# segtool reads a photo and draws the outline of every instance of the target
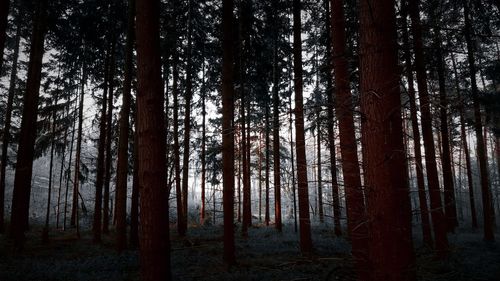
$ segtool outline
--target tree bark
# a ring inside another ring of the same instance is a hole
[[[112,155],[111,148],[112,144],[113,116],[114,90],[115,52],[116,38],[111,34],[111,49],[109,70],[108,75],[108,85],[109,89],[108,89],[106,126],[105,161],[104,192],[103,197],[103,219],[102,230],[103,234],[109,234],[110,208],[110,186],[112,171]]]
[[[339,121],[339,133],[342,164],[342,168],[346,197],[346,207],[348,232],[353,246],[352,252],[359,268],[364,267],[367,259],[367,252],[368,246],[367,235],[366,214],[363,191],[361,180],[354,123],[352,97],[350,92],[348,67],[346,47],[345,20],[344,16],[343,1],[339,0],[331,0],[332,15],[331,19],[333,54],[333,63],[335,75],[336,87],[336,96],[335,107]],[[366,277],[364,272],[360,272],[360,278]]]
[[[193,4],[191,0],[188,1],[188,32],[187,36],[188,44],[187,49],[186,84],[185,112],[184,121],[184,139],[183,148],[184,152],[182,170],[183,173],[182,178],[182,198],[183,200],[182,205],[183,209],[182,216],[183,221],[182,226],[183,228],[182,233],[186,234],[188,221],[188,190],[190,147],[191,115],[192,87],[193,80],[192,57],[192,44],[193,22],[192,16]]]
[[[265,118],[264,116],[265,122],[265,221],[265,225],[269,227],[270,219],[270,197],[269,199],[270,191],[270,119],[270,115],[269,111],[270,111],[269,101],[267,97],[265,97],[266,101],[265,102]]]
[[[413,69],[413,65],[411,59],[411,49],[409,39],[407,22],[408,8],[408,0],[403,1],[403,13],[404,17],[403,22],[403,44],[405,53],[404,55],[408,85],[408,94],[410,106],[410,116],[412,129],[415,161],[415,165],[420,212],[420,216],[422,228],[422,234],[424,245],[432,247],[433,243],[431,229],[430,227],[429,214],[423,169],[422,161],[421,142],[418,120],[418,108],[416,103],[414,82]]]
[[[438,256],[444,257],[448,251],[448,241],[446,233],[446,225],[441,198],[435,154],[435,149],[432,126],[432,117],[430,109],[430,100],[427,85],[427,76],[425,67],[422,38],[422,33],[419,13],[420,13],[419,0],[409,2],[410,17],[412,22],[411,28],[414,40],[413,44],[415,53],[415,63],[417,75],[417,83],[420,99],[422,132],[424,143],[425,157],[428,185],[430,197],[430,205],[431,215],[435,238],[436,248]]]
[[[97,167],[96,178],[96,187],[94,211],[93,226],[92,230],[93,232],[93,243],[101,243],[102,225],[102,195],[104,178],[105,160],[106,127],[107,105],[108,82],[109,60],[109,49],[108,49],[105,60],[104,73],[103,93],[102,98],[100,122],[100,129],[98,145]]]
[[[477,154],[479,162],[483,211],[484,240],[489,241],[495,241],[494,230],[494,212],[489,184],[488,169],[487,158],[482,126],[482,118],[478,91],[476,79],[476,69],[474,51],[475,44],[472,35],[471,19],[468,5],[465,0],[464,2],[465,34],[467,49],[467,55],[469,67],[469,72],[471,83],[471,89],[473,101],[474,119],[475,123],[474,126],[477,142]]]
[[[234,96],[233,73],[234,54],[233,53],[233,39],[232,30],[234,5],[233,0],[223,0],[222,11],[222,30],[223,34],[222,39],[223,56],[222,61],[222,155],[223,177],[223,191],[224,243],[223,258],[224,262],[230,266],[235,264],[236,260],[235,255],[234,220],[234,125],[233,121],[234,113]]]
[[[14,98],[16,90],[16,84],[18,67],[19,53],[19,48],[21,36],[21,20],[22,18],[19,14],[16,18],[16,32],[12,66],[11,68],[9,88],[5,113],[5,121],[3,133],[2,148],[2,152],[0,166],[0,233],[4,233],[5,225],[4,227],[5,193],[5,186],[6,170],[8,159],[8,148],[11,136],[10,131],[12,119],[12,110]],[[8,4],[9,1],[2,1]],[[0,70],[1,72],[1,65]]]
[[[370,0],[361,0],[359,8],[360,30],[361,112],[363,117],[362,124],[362,140],[364,160],[364,167],[367,190],[367,209],[369,229],[369,236],[372,240],[369,253],[370,278],[365,280],[416,280],[415,263],[412,243],[411,210],[406,166],[406,155],[402,135],[401,102],[400,98],[396,22],[394,0],[379,0],[376,5],[370,5]],[[382,70],[379,65],[385,65]]]
[[[166,162],[166,152],[165,131],[157,128],[164,128],[164,97],[161,74],[161,63],[159,29],[159,12],[160,0],[138,0],[136,6],[136,26],[137,48],[138,82],[138,95],[137,99],[138,109],[138,140],[140,204],[141,237],[140,246],[141,280],[146,281],[171,280],[170,265],[170,250],[168,213],[169,213],[165,174]]]
[[[176,51],[175,52],[173,62],[173,88],[172,92],[173,96],[173,127],[174,149],[174,173],[176,194],[177,212],[177,227],[178,233],[181,237],[186,235],[185,230],[186,229],[183,225],[184,222],[183,217],[183,210],[184,212],[183,204],[181,186],[180,156],[179,146],[179,139],[178,116],[179,108],[178,97],[179,93],[178,88],[178,81],[179,77],[178,66],[178,55]]]
[[[24,233],[28,228],[30,198],[35,138],[36,140],[39,92],[42,67],[42,62],[44,51],[44,44],[47,27],[47,14],[48,0],[42,0],[37,3],[31,39],[30,55],[28,67],[26,90],[24,97],[24,103],[21,126],[20,132],[13,193],[11,217],[11,237],[14,239],[16,248],[23,248],[25,238]]]
[[[306,151],[305,146],[304,118],[303,107],[303,80],[302,55],[301,24],[301,0],[293,0],[293,54],[295,97],[295,114],[296,144],[297,166],[298,192],[300,226],[300,250],[303,255],[308,255],[312,254],[313,248],[311,237],[308,188],[307,171]]]
[[[139,246],[139,169],[138,146],[138,127],[137,104],[134,113],[135,123],[133,155],[133,170],[133,184],[132,188],[131,209],[130,235],[129,240],[130,248],[134,249]]]
[[[278,20],[275,19],[274,43],[273,58],[273,129],[273,155],[274,185],[275,207],[275,226],[278,232],[282,232],[281,198],[281,174],[280,151],[280,135],[279,104],[280,106],[279,89],[280,73],[278,57]],[[277,13],[277,9],[275,6],[275,13]],[[274,0],[273,5],[277,4]],[[275,15],[276,19],[279,15]]]
[[[116,190],[116,230],[117,236],[116,247],[119,252],[123,251],[127,245],[127,227],[126,223],[127,209],[128,150],[129,138],[129,122],[131,98],[131,85],[133,61],[134,38],[135,0],[128,0],[128,12],[127,35],[125,50],[125,64],[122,101],[122,108],[120,116],[119,141],[118,148],[117,173]]]

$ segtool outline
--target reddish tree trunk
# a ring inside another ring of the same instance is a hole
[[[270,197],[269,199],[270,191],[270,139],[269,110],[270,110],[269,106],[269,102],[266,96],[265,107],[265,163],[265,225],[269,227],[270,219]]]
[[[301,0],[293,0],[293,54],[295,97],[295,114],[296,144],[297,166],[298,192],[300,227],[300,250],[303,255],[308,255],[312,254],[313,248],[311,237],[310,217],[309,208],[308,182],[307,177],[307,166],[305,146],[304,118],[303,107],[303,84],[302,51],[301,28]]]
[[[339,131],[341,155],[346,197],[346,207],[348,223],[348,230],[353,248],[352,251],[359,268],[364,267],[367,255],[367,242],[366,214],[362,189],[354,124],[352,99],[349,86],[349,77],[346,47],[345,20],[342,0],[331,0],[332,15],[331,19],[333,54],[333,64],[335,73],[336,89],[336,99],[335,106],[339,122]],[[360,272],[360,278],[365,278],[365,272]]]
[[[129,240],[130,247],[136,249],[139,245],[139,178],[138,174],[139,170],[138,147],[138,134],[137,128],[138,124],[137,107],[134,113],[135,121],[133,156],[134,165],[133,168],[133,184],[132,188],[131,209],[130,235]]]
[[[223,34],[222,45],[223,50],[222,69],[222,151],[223,183],[224,241],[223,259],[226,264],[231,265],[236,263],[235,252],[234,221],[234,125],[233,121],[234,113],[234,96],[233,73],[234,54],[233,53],[233,13],[234,5],[233,0],[223,0],[222,11],[222,30]]]
[[[205,77],[205,66],[203,63],[202,80],[203,84],[201,88],[202,112],[202,130],[201,153],[201,198],[200,219],[200,223],[203,225],[205,221],[206,205],[205,207],[206,199],[206,114],[207,116],[206,107],[206,100]]]
[[[411,49],[408,36],[407,26],[408,0],[403,1],[403,12],[404,16],[403,23],[403,45],[405,49],[405,59],[406,73],[408,84],[408,94],[410,106],[410,116],[412,129],[416,172],[418,193],[423,240],[426,246],[432,247],[433,243],[429,218],[429,214],[423,169],[422,161],[421,142],[418,120],[418,108],[416,104],[413,70],[413,67],[411,59]]]
[[[46,31],[47,12],[48,0],[42,0],[37,3],[37,8],[33,25],[30,54],[27,77],[26,90],[24,97],[24,103],[21,126],[20,132],[13,193],[11,217],[11,237],[14,239],[16,247],[22,248],[24,243],[24,231],[28,230],[29,209],[34,150],[37,128],[37,120],[39,93],[42,66],[42,62],[44,51],[44,42]]]
[[[161,73],[161,65],[159,27],[159,12],[160,0],[138,0],[136,8],[137,63],[138,67],[138,95],[137,99],[138,109],[138,140],[140,203],[141,236],[140,246],[141,280],[148,281],[170,280],[170,247],[168,223],[169,214],[165,171],[166,163],[166,152],[165,131],[157,128],[164,128],[164,97]]]
[[[399,88],[399,79],[395,7],[395,0],[379,0],[376,5],[370,5],[369,0],[362,0],[359,7],[360,29],[361,110],[363,115],[362,128],[362,140],[364,156],[364,167],[367,190],[367,208],[369,227],[369,235],[371,239],[369,255],[370,273],[370,280],[416,280],[411,228],[411,208],[406,166],[406,157],[402,133],[401,104]],[[379,67],[384,64],[384,68]]]
[[[281,176],[280,153],[280,132],[279,107],[280,103],[279,92],[279,81],[280,79],[278,61],[278,48],[277,43],[278,39],[277,20],[275,22],[274,46],[273,61],[273,147],[274,181],[275,211],[275,227],[280,233],[282,230],[281,201]]]
[[[448,251],[448,242],[446,232],[446,222],[444,217],[440,191],[435,153],[435,149],[432,126],[432,117],[430,109],[430,100],[427,85],[427,76],[425,68],[423,49],[421,24],[420,23],[419,0],[409,1],[409,10],[412,23],[411,27],[414,40],[413,44],[415,52],[415,63],[417,75],[417,84],[419,92],[421,109],[421,115],[422,133],[424,142],[425,158],[430,199],[431,215],[437,251],[439,256],[444,256]]]
[[[128,147],[129,141],[129,122],[131,98],[131,84],[133,61],[135,5],[135,0],[128,0],[128,13],[127,36],[125,50],[125,64],[122,100],[122,108],[120,116],[120,120],[117,169],[116,194],[116,229],[117,237],[116,246],[118,251],[125,250],[127,243],[126,226],[127,204]]]

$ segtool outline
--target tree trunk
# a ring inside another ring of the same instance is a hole
[[[10,0],[0,0],[0,71],[2,70],[3,62],[3,53],[5,45],[7,29]]]
[[[127,35],[125,50],[125,64],[122,101],[122,108],[120,116],[119,140],[118,149],[117,171],[116,192],[116,230],[117,236],[116,247],[119,252],[125,249],[127,245],[126,219],[127,213],[127,197],[128,155],[129,133],[129,122],[131,98],[131,85],[133,61],[134,37],[135,1],[135,0],[128,0],[128,12]]]
[[[419,0],[409,2],[410,17],[412,22],[411,28],[414,40],[413,44],[415,52],[415,63],[417,75],[417,83],[420,99],[422,132],[424,143],[425,157],[428,185],[430,197],[430,207],[436,245],[437,254],[442,257],[448,253],[448,241],[446,233],[446,223],[443,212],[435,154],[436,149],[434,143],[432,124],[432,117],[430,109],[430,100],[427,85],[427,76],[425,67],[422,38],[422,34],[419,11]]]
[[[365,280],[416,280],[415,263],[412,243],[411,210],[406,165],[406,155],[402,135],[401,102],[400,98],[397,41],[395,9],[395,0],[382,0],[371,6],[368,0],[362,0],[359,7],[360,29],[361,111],[364,117],[362,121],[362,140],[364,160],[364,168],[367,190],[367,209],[369,229],[369,236],[372,240],[369,253],[370,278]],[[383,70],[379,67],[384,64]]]
[[[187,49],[186,84],[185,112],[184,121],[184,139],[183,148],[184,152],[182,170],[183,173],[182,178],[182,198],[183,200],[182,205],[183,209],[182,216],[183,221],[182,226],[182,233],[186,234],[188,221],[188,188],[189,170],[190,146],[191,116],[192,87],[193,72],[192,65],[192,37],[193,29],[192,16],[193,4],[191,0],[189,0],[188,23],[188,33],[187,37],[188,43]]]
[[[77,118],[76,117],[78,106],[78,104],[75,100],[75,107],[73,110],[73,119],[71,139],[70,150],[70,154],[68,164],[68,168],[66,172],[66,181],[65,194],[64,211],[63,226],[63,230],[66,230],[67,213],[68,203],[69,187],[71,176],[71,165],[73,158],[73,150],[75,137],[76,125]]]
[[[18,67],[19,53],[19,49],[21,34],[21,21],[22,17],[18,15],[16,18],[16,32],[12,66],[11,67],[10,79],[8,95],[5,113],[5,121],[3,133],[2,148],[2,152],[0,166],[0,233],[4,233],[5,225],[4,227],[5,193],[5,186],[6,170],[8,159],[8,148],[11,136],[10,133],[12,114],[12,110],[14,98],[16,90],[16,84]],[[8,0],[1,3],[6,2],[8,6]],[[0,70],[1,72],[1,65]]]
[[[463,150],[465,158],[467,179],[469,195],[469,199],[471,215],[472,225],[474,229],[478,228],[477,216],[476,211],[474,195],[474,188],[470,157],[468,144],[467,141],[466,125],[464,115],[464,109],[462,105],[459,109],[460,119],[460,127]],[[455,86],[458,96],[460,96],[460,90],[458,74],[455,57],[451,54],[453,70],[454,70],[455,82]]]
[[[79,112],[77,140],[77,144],[75,158],[75,166],[73,182],[73,199],[72,208],[71,225],[76,227],[77,236],[80,237],[79,226],[78,198],[79,191],[80,177],[81,151],[82,141],[83,133],[82,135],[84,101],[86,76],[86,67],[83,63],[82,70],[81,86],[80,93]]]
[[[108,234],[109,232],[110,205],[110,184],[112,172],[112,160],[113,158],[111,150],[112,142],[113,118],[114,86],[115,57],[115,52],[116,38],[111,34],[111,49],[109,70],[108,75],[109,75],[108,80],[109,85],[107,103],[108,101],[106,123],[105,164],[104,188],[103,201],[103,219],[102,230],[103,234]]]
[[[132,188],[131,209],[130,235],[129,239],[130,248],[134,249],[139,246],[139,169],[138,146],[138,124],[137,107],[134,112],[135,124],[134,139],[133,146],[133,170],[133,184]]]
[[[333,54],[333,63],[335,75],[336,87],[336,96],[335,107],[339,121],[339,132],[342,163],[342,169],[344,180],[346,199],[347,227],[353,248],[352,252],[355,258],[359,268],[364,267],[366,262],[368,245],[367,237],[366,214],[362,187],[360,173],[354,123],[352,97],[350,93],[348,65],[346,47],[345,20],[342,0],[331,0],[332,15],[331,19]],[[360,272],[360,278],[366,277],[364,272]]]
[[[265,218],[265,225],[269,227],[270,217],[270,197],[269,199],[270,191],[270,138],[269,111],[270,111],[268,98],[266,96],[265,107],[265,163]]]
[[[36,139],[39,92],[42,67],[42,62],[44,51],[44,42],[47,26],[47,12],[48,0],[42,0],[37,2],[36,12],[34,20],[31,40],[30,55],[28,67],[26,89],[24,97],[24,103],[20,132],[13,193],[11,217],[11,236],[15,242],[15,246],[19,248],[23,247],[25,238],[24,233],[28,228],[30,198],[35,139]]]
[[[449,132],[448,125],[448,104],[446,91],[445,70],[445,63],[442,52],[441,34],[440,28],[436,28],[435,33],[435,41],[437,53],[436,54],[436,59],[438,60],[437,67],[439,87],[440,128],[442,149],[442,155],[441,162],[443,175],[444,195],[445,213],[447,224],[446,224],[448,232],[453,232],[458,225],[456,209],[455,192],[451,162],[451,153]]]
[[[281,199],[281,180],[280,145],[280,135],[279,104],[280,106],[279,90],[280,72],[278,58],[278,33],[277,20],[276,18],[275,23],[273,59],[273,155],[274,185],[275,207],[275,227],[280,233],[282,230]]]
[[[98,144],[97,169],[96,176],[96,187],[95,202],[93,224],[93,243],[101,243],[102,225],[102,195],[104,178],[105,160],[106,127],[107,106],[108,92],[108,80],[109,62],[110,50],[108,49],[106,54],[104,74],[103,92],[101,108],[99,139]]]
[[[56,212],[56,229],[59,229],[60,217],[60,208],[62,192],[62,187],[64,171],[66,155],[67,144],[68,130],[69,128],[66,126],[64,131],[62,152],[60,172],[59,179],[59,183],[58,194]],[[67,112],[66,117],[69,117],[69,105],[67,108]],[[68,97],[68,105],[70,102],[70,97]]]
[[[412,129],[414,150],[415,164],[420,212],[420,216],[422,228],[422,233],[424,245],[432,247],[433,243],[431,229],[430,227],[429,214],[423,169],[422,161],[421,142],[418,120],[418,108],[416,104],[413,69],[413,65],[411,59],[411,48],[409,40],[407,21],[408,9],[408,0],[403,1],[403,13],[404,17],[403,22],[403,37],[404,55],[408,85],[408,94],[410,106],[410,116]]]
[[[42,243],[49,243],[49,225],[50,215],[51,197],[52,193],[53,173],[53,167],[54,153],[55,145],[56,111],[58,98],[56,93],[54,97],[54,106],[52,119],[51,142],[49,170],[48,196],[47,199],[46,218],[44,227],[42,231]]]
[[[186,229],[183,225],[184,222],[183,217],[183,204],[181,188],[180,154],[179,147],[180,149],[179,141],[178,114],[179,110],[178,97],[179,93],[178,88],[178,81],[179,77],[178,66],[178,55],[176,50],[175,52],[173,62],[173,88],[172,92],[173,98],[173,122],[174,154],[174,162],[175,184],[176,193],[177,213],[177,227],[178,233],[181,237],[186,235],[185,230]]]
[[[495,241],[494,230],[494,212],[491,197],[491,192],[489,186],[488,168],[486,151],[484,138],[483,138],[481,114],[479,96],[476,79],[476,69],[474,51],[475,44],[471,33],[472,33],[471,21],[468,4],[464,2],[465,34],[467,49],[467,53],[471,83],[471,89],[473,101],[474,118],[475,122],[474,126],[477,142],[477,153],[479,162],[483,210],[484,228],[484,240],[489,241]]]
[[[307,175],[307,167],[305,143],[304,121],[303,104],[303,79],[302,56],[301,25],[301,4],[300,0],[293,0],[293,54],[295,97],[295,114],[296,144],[297,166],[298,192],[300,227],[300,250],[303,255],[308,255],[312,254],[313,248],[311,237],[309,206],[308,184]]]
[[[170,247],[168,222],[169,214],[165,172],[166,164],[166,152],[165,131],[157,128],[164,128],[164,94],[162,85],[159,28],[159,11],[160,1],[144,0],[138,0],[136,7],[137,63],[138,67],[138,95],[137,99],[138,115],[138,140],[140,203],[141,238],[140,245],[141,280],[146,281],[171,280],[170,265]]]
[[[234,96],[233,73],[233,63],[234,63],[232,26],[233,22],[233,13],[234,5],[233,0],[223,0],[222,11],[222,28],[223,34],[222,45],[223,49],[222,70],[222,151],[223,183],[224,243],[223,258],[225,263],[230,266],[236,263],[235,255],[234,220],[234,125],[233,121],[234,113]]]
[[[203,62],[202,79],[203,84],[201,89],[202,111],[202,130],[201,153],[201,197],[200,220],[200,225],[204,225],[205,221],[206,205],[205,207],[206,199],[206,114],[207,116],[206,107],[206,100],[205,77],[205,66]],[[244,137],[242,135],[242,140]]]

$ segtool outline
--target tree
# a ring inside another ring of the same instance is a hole
[[[170,280],[170,247],[168,221],[169,214],[167,193],[165,188],[166,182],[165,172],[166,164],[166,147],[164,130],[157,130],[164,127],[164,104],[163,85],[161,75],[160,41],[159,34],[159,12],[160,0],[139,0],[136,4],[136,26],[138,81],[138,93],[137,97],[138,111],[137,117],[138,139],[140,206],[140,219],[141,223],[140,234],[140,248],[141,278],[145,281],[151,281]]]
[[[465,30],[465,34],[467,49],[467,56],[469,67],[469,71],[473,103],[474,117],[474,126],[477,142],[477,151],[479,163],[481,184],[481,189],[483,208],[483,214],[484,240],[489,241],[495,241],[493,224],[494,226],[494,212],[491,199],[491,192],[489,189],[488,167],[487,160],[485,143],[483,134],[481,110],[479,102],[479,96],[476,79],[476,66],[474,52],[475,43],[472,36],[471,23],[471,17],[469,9],[469,4],[464,0],[463,4],[464,6]]]
[[[18,69],[19,53],[21,34],[21,15],[16,15],[16,31],[14,49],[12,64],[11,68],[9,88],[6,107],[5,110],[5,120],[3,132],[2,147],[2,153],[0,163],[0,229],[0,233],[4,232],[5,189],[6,183],[5,185],[6,176],[5,176],[8,158],[8,147],[11,140],[11,132],[10,134],[11,126],[13,105],[16,88],[17,73]],[[9,1],[2,1],[5,2]],[[0,70],[1,72],[1,65]]]
[[[412,129],[414,150],[415,164],[420,212],[423,240],[427,246],[432,247],[433,244],[429,218],[427,199],[422,161],[421,140],[418,121],[418,108],[416,102],[412,60],[411,51],[409,40],[407,21],[408,7],[408,1],[404,0],[402,5],[403,21],[403,36],[404,56],[408,86],[408,94],[410,106],[410,116]]]
[[[223,177],[223,200],[224,222],[224,262],[229,265],[234,265],[236,261],[235,254],[234,222],[234,125],[233,121],[234,115],[234,100],[233,67],[234,58],[233,49],[233,39],[232,30],[234,5],[233,0],[223,0],[222,11],[222,47],[223,51],[222,74],[222,155]]]
[[[117,250],[121,251],[126,248],[126,241],[127,189],[128,161],[129,127],[129,120],[131,101],[131,87],[133,60],[135,7],[135,0],[129,0],[127,32],[127,39],[125,49],[125,68],[122,101],[122,107],[120,117],[119,139],[118,150],[116,193],[116,214]]]
[[[32,31],[31,44],[26,91],[23,98],[24,104],[18,150],[14,183],[11,218],[11,237],[14,239],[16,247],[22,248],[24,244],[24,232],[28,229],[29,207],[31,188],[31,181],[33,165],[34,147],[37,129],[36,125],[42,66],[42,60],[44,52],[44,44],[47,27],[47,14],[48,0],[38,1]]]
[[[312,253],[313,247],[311,237],[308,188],[307,171],[307,166],[305,146],[304,120],[303,105],[303,79],[301,30],[301,4],[300,0],[293,0],[293,53],[295,100],[295,111],[296,147],[297,171],[298,192],[300,228],[300,250],[303,255],[308,255]]]
[[[352,252],[360,267],[366,261],[367,251],[367,231],[365,222],[366,217],[357,151],[357,144],[355,134],[352,97],[350,93],[348,63],[347,61],[345,25],[344,13],[342,0],[331,0],[331,14],[332,44],[333,48],[332,55],[332,61],[334,69],[336,86],[335,97],[335,107],[339,123],[339,133],[342,162],[342,170],[344,179],[346,198],[348,225],[348,231],[353,247]]]
[[[424,142],[426,170],[427,174],[428,186],[430,197],[431,216],[434,232],[436,247],[439,256],[444,256],[448,251],[448,241],[446,233],[446,224],[444,216],[438,177],[435,154],[435,149],[432,126],[432,117],[430,109],[430,101],[427,84],[427,76],[425,67],[422,38],[422,34],[419,11],[419,1],[410,1],[409,7],[411,22],[411,28],[413,36],[413,43],[415,55],[415,63],[417,78],[417,85],[419,93],[421,109],[421,114],[422,134]]]
[[[359,6],[360,32],[361,109],[362,117],[362,139],[365,177],[367,189],[367,210],[369,229],[369,236],[373,239],[369,246],[370,280],[416,280],[412,242],[411,213],[405,154],[402,133],[401,104],[399,86],[399,80],[395,7],[395,1],[391,0],[378,1],[376,5],[371,5],[369,0],[362,0]],[[379,65],[385,65],[382,70]]]

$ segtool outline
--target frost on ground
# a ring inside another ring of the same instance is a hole
[[[329,226],[313,226],[313,240],[315,248],[315,255],[309,258],[301,257],[298,245],[298,235],[294,232],[293,225],[286,225],[281,235],[271,227],[257,226],[250,229],[248,239],[242,239],[238,231],[236,245],[238,265],[228,270],[222,262],[222,226],[194,226],[189,229],[188,238],[182,239],[175,235],[175,228],[172,229],[172,262],[173,280],[288,280],[351,280],[352,267],[349,255],[349,244],[344,238],[335,238]],[[0,281],[47,280],[83,281],[102,280],[139,280],[137,251],[127,251],[119,255],[113,250],[112,236],[106,236],[102,245],[94,245],[91,241],[91,233],[84,232],[81,239],[77,240],[73,230],[53,232],[50,245],[42,245],[40,239],[40,228],[36,227],[28,234],[28,242],[23,253],[13,253],[11,245],[5,236],[0,236]],[[417,269],[420,281],[433,280],[485,280],[498,281],[500,274],[500,248],[497,243],[486,243],[482,241],[481,233],[463,229],[449,238],[452,245],[450,258],[442,262],[435,260],[432,251],[417,248]],[[341,279],[339,275],[347,275],[346,279]]]

